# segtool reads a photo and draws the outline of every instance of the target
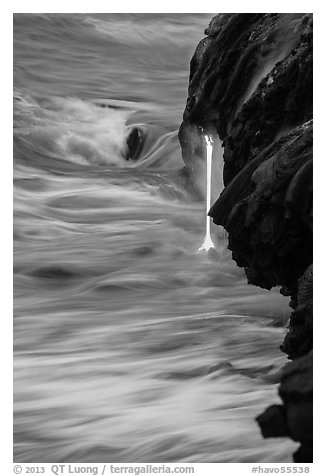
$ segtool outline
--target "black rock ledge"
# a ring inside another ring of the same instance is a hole
[[[220,14],[214,17],[205,32],[206,36],[199,44],[191,61],[188,98],[179,134],[183,157],[188,177],[195,177],[198,164],[203,162],[205,155],[204,132],[221,139],[224,149],[224,189],[209,212],[215,224],[223,226],[229,233],[229,248],[236,263],[245,270],[249,283],[267,289],[281,285],[281,293],[292,298],[289,305],[293,308],[287,334],[281,348],[292,361],[283,370],[279,392],[283,404],[270,406],[257,420],[264,437],[289,437],[301,444],[294,455],[294,462],[312,462],[312,330],[312,136],[312,89],[313,31],[312,14]]]

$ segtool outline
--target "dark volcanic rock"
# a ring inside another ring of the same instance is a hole
[[[144,136],[142,130],[136,127],[133,127],[130,133],[127,138],[126,143],[127,141],[127,157],[126,155],[127,160],[136,160],[138,159],[143,147]]]
[[[245,267],[249,283],[269,289],[277,285],[293,287],[312,261],[312,231],[311,227],[312,209],[312,198],[311,193],[302,194],[302,180],[299,184],[301,193],[293,193],[294,183],[298,181],[298,177],[312,161],[312,121],[296,128],[280,139],[264,149],[244,167],[224,190],[218,200],[209,211],[215,223],[221,225],[229,232],[229,246],[233,253],[233,257],[240,267]],[[309,168],[305,175],[309,174],[309,187],[312,182],[312,169]],[[304,189],[308,188],[304,182]]]
[[[184,127],[190,124],[214,129],[225,144],[225,159],[224,176],[226,185],[260,150],[272,143],[278,136],[312,118],[312,15],[296,14],[223,14],[214,18],[206,32],[209,36],[200,42],[191,61],[188,96],[181,136]],[[184,159],[187,164],[187,151],[184,149]]]
[[[204,133],[222,139],[224,148],[224,190],[210,210],[214,223],[222,226],[229,232],[229,248],[238,266],[244,267],[249,283],[268,289],[282,285],[281,293],[292,298],[290,304],[294,310],[290,318],[289,331],[281,347],[295,363],[289,365],[281,380],[280,393],[284,406],[275,405],[258,418],[264,436],[289,436],[302,443],[295,457],[296,461],[312,461],[312,361],[310,357],[312,348],[312,141],[312,14],[265,14],[221,14],[213,18],[205,32],[207,36],[199,44],[191,61],[187,104],[179,133],[185,165],[190,178],[196,177],[205,157]],[[304,379],[309,379],[309,391],[302,393]]]
[[[283,405],[275,405],[271,406],[262,414],[256,418],[262,430],[263,437],[273,437],[288,436],[302,444],[294,455],[294,462],[312,462],[313,420],[313,357],[312,352],[285,366],[282,381],[279,389],[279,393],[284,403]]]

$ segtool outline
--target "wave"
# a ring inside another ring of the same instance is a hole
[[[141,46],[147,49],[163,45],[167,46],[171,45],[179,47],[189,47],[189,44],[195,44],[200,37],[200,33],[211,18],[211,14],[115,14],[93,14],[73,13],[69,14],[55,13],[36,13],[30,14],[20,13],[13,16],[14,31],[23,28],[33,42],[38,40],[34,33],[36,19],[38,26],[38,32],[46,33],[46,37],[60,43],[67,38],[84,43],[87,48],[87,43],[96,44],[108,43],[119,45]],[[15,34],[16,44],[23,45],[23,39],[19,39]]]
[[[128,168],[135,168],[154,167],[159,170],[170,170],[181,169],[183,165],[179,144],[176,131],[169,133],[162,127],[137,123],[127,123],[136,107],[140,109],[148,109],[148,105],[141,106],[127,101],[95,101],[89,102],[80,98],[68,97],[64,98],[56,97],[37,100],[16,90],[14,106],[14,135],[20,144],[35,156],[38,152],[45,159],[49,157],[66,161],[70,163],[85,166],[104,166],[111,165]],[[135,128],[141,131],[143,139],[139,156],[137,161],[127,161],[128,155],[127,137]]]
[[[85,18],[84,23],[92,26],[98,32],[105,36],[109,37],[115,42],[121,44],[132,45],[139,44],[146,48],[163,43],[168,44],[182,45],[189,46],[189,41],[193,36],[196,23],[201,25],[205,17],[209,18],[212,16],[208,14],[186,15],[188,14],[162,14],[158,15],[144,14],[108,14],[104,21],[102,14],[100,19],[93,15]],[[198,17],[201,17],[199,21]]]
[[[177,132],[184,106],[190,58],[210,15],[145,14],[15,14],[14,189],[14,270],[15,382],[14,455],[16,461],[105,461],[109,458],[119,461],[246,462],[289,461],[295,443],[283,441],[263,441],[253,418],[275,399],[275,388],[264,378],[284,364],[285,357],[278,350],[288,315],[287,297],[246,285],[243,271],[231,260],[222,229],[211,229],[217,252],[206,256],[197,252],[205,234],[205,203],[194,200],[186,183]],[[205,156],[194,178],[205,192]],[[214,158],[217,167],[222,164],[222,145]],[[127,147],[134,147],[134,154],[128,153]]]
[[[123,165],[126,152],[126,136],[127,132],[126,123],[128,112],[106,108],[100,108],[93,104],[77,98],[61,98],[57,97],[45,100],[37,101],[30,97],[23,96],[16,93],[15,97],[14,118],[14,133],[27,147],[44,154],[46,156],[51,155],[70,162],[83,165],[96,164],[110,164]]]

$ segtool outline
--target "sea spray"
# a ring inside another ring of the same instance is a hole
[[[55,97],[39,100],[32,98],[16,89],[15,94],[16,99],[14,103],[14,128],[15,138],[24,141],[32,148],[45,156],[52,155],[59,159],[83,165],[111,165],[124,166],[127,149],[126,142],[127,131],[126,121],[130,113],[124,110],[108,108],[103,108],[79,98],[71,97],[65,98]]]

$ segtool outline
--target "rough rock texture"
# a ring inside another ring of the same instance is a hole
[[[294,456],[295,461],[312,462],[312,170],[312,14],[295,14],[221,14],[214,17],[205,32],[207,36],[199,44],[191,61],[187,104],[179,133],[183,156],[187,172],[194,182],[205,156],[204,133],[222,139],[224,148],[224,190],[210,210],[214,223],[222,226],[229,232],[229,248],[238,266],[244,267],[249,283],[268,289],[280,285],[282,294],[291,296],[292,313],[287,334],[281,348],[294,362],[286,366],[279,390],[284,405],[270,407],[258,420],[264,436],[289,436],[302,444]]]
[[[313,419],[313,357],[311,352],[306,355],[295,360],[291,363],[286,365],[283,371],[283,376],[279,390],[279,394],[284,403],[281,405],[275,405],[271,406],[262,414],[256,418],[261,428],[264,437],[276,437],[287,436],[301,443],[299,448],[294,455],[294,462],[311,462],[313,449],[312,447]]]

